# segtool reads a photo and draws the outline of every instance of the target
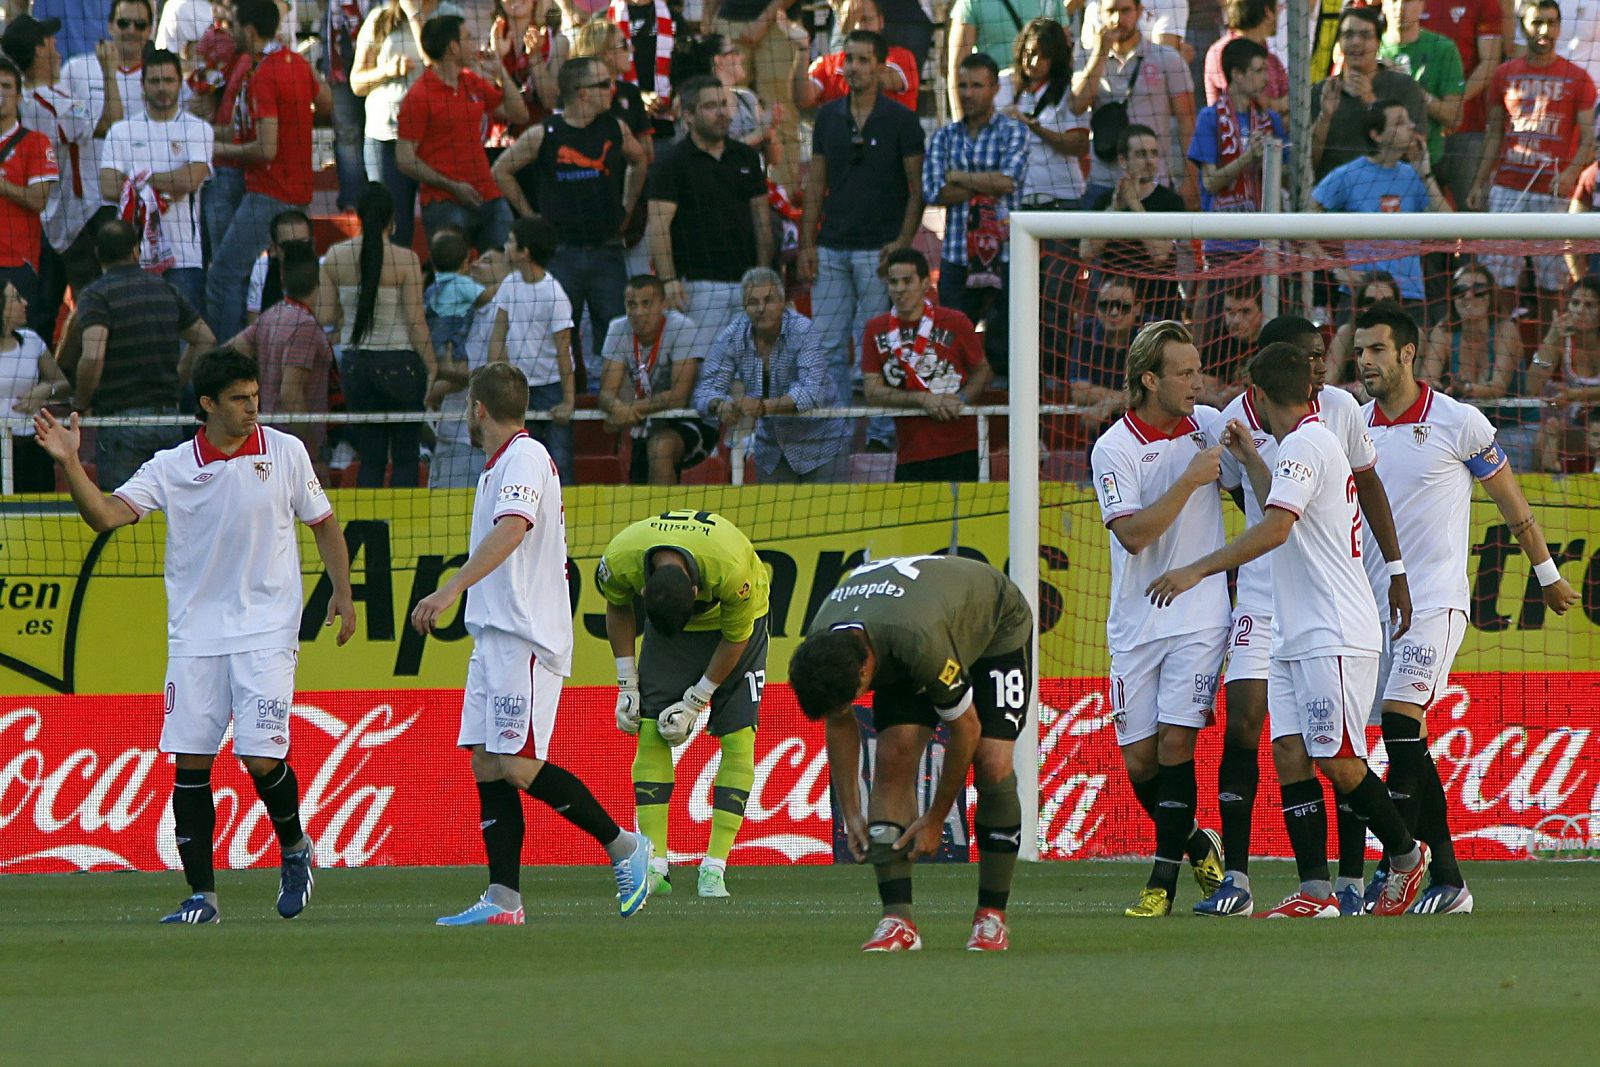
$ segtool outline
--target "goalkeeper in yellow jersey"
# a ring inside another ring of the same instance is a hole
[[[768,649],[769,576],[748,539],[729,520],[706,511],[670,511],[628,526],[608,543],[597,572],[597,584],[607,603],[607,633],[617,664],[619,695],[615,713],[618,728],[639,738],[632,769],[639,829],[656,845],[650,878],[652,894],[671,894],[667,842],[668,808],[674,786],[673,747],[686,742],[701,712],[710,709],[709,732],[720,741],[721,761],[714,781],[712,831],[696,887],[701,897],[727,897],[725,865],[743,818],[754,776],[754,741]],[[645,621],[642,650],[637,651],[636,597],[642,599]]]

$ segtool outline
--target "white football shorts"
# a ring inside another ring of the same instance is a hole
[[[547,757],[564,678],[538,663],[531,643],[500,629],[484,628],[474,633],[474,645],[468,667],[458,745],[462,747],[483,746],[488,752],[542,760]]]
[[[1110,698],[1119,746],[1125,746],[1155,735],[1159,724],[1202,728],[1215,722],[1214,701],[1228,628],[1216,628],[1194,633],[1157,639],[1123,652],[1111,652]]]
[[[1466,613],[1457,609],[1434,609],[1413,614],[1409,629],[1397,640],[1386,640],[1384,653],[1380,660],[1379,677],[1382,681],[1372,715],[1381,716],[1381,702],[1391,701],[1429,708],[1447,686],[1450,669],[1463,640],[1467,626]]]
[[[1272,615],[1260,613],[1235,613],[1228,632],[1224,670],[1225,683],[1247,680],[1268,680],[1269,674]]]
[[[159,749],[164,753],[216,756],[231,719],[234,727],[233,750],[235,755],[283,759],[290,745],[290,714],[293,702],[297,649],[275,648],[213,656],[169,657],[164,690],[164,717]]]
[[[1272,740],[1295,734],[1302,735],[1309,757],[1318,759],[1355,756],[1364,760],[1368,754],[1365,731],[1366,719],[1378,682],[1378,655],[1333,655],[1288,661],[1274,660],[1270,667],[1268,703]]]

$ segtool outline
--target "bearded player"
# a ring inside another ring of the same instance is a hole
[[[1128,411],[1095,442],[1091,457],[1103,521],[1110,533],[1112,587],[1106,629],[1111,658],[1110,693],[1117,739],[1135,796],[1155,826],[1155,855],[1149,880],[1125,915],[1139,919],[1170,915],[1179,871],[1187,853],[1203,897],[1215,892],[1223,877],[1224,859],[1216,831],[1200,829],[1195,819],[1197,791],[1194,751],[1199,730],[1213,722],[1213,703],[1229,622],[1227,583],[1221,575],[1205,580],[1182,612],[1156,609],[1143,597],[1147,584],[1163,571],[1219,547],[1224,541],[1219,480],[1221,413],[1196,403],[1202,384],[1200,356],[1186,327],[1170,319],[1145,326],[1135,337],[1127,358]]]
[[[509,363],[493,362],[474,370],[468,384],[467,424],[471,443],[489,455],[474,496],[468,560],[437,591],[420,600],[410,618],[418,633],[431,633],[446,610],[465,592],[464,622],[474,641],[464,691],[458,746],[467,748],[480,802],[480,822],[490,881],[480,899],[460,913],[436,920],[442,926],[521,925],[526,921],[519,885],[525,822],[519,790],[540,801],[603,847],[614,869],[619,912],[625,919],[643,907],[648,897],[649,839],[618,827],[581,780],[549,759],[560,693],[570,669],[573,637],[566,571],[564,513],[556,467],[547,450],[524,430],[529,394],[524,372]]]
[[[977,797],[973,826],[979,852],[978,904],[967,946],[970,951],[1004,951],[1010,940],[1005,915],[1023,828],[1012,751],[1027,716],[1031,689],[1033,616],[1020,590],[999,571],[985,563],[956,556],[918,556],[875,561],[851,571],[823,603],[790,663],[790,681],[804,715],[825,722],[828,759],[852,857],[874,866],[884,914],[863,951],[908,951],[922,948],[913,917],[912,863],[940,848],[945,817],[964,792],[968,767],[973,768]],[[943,763],[930,806],[918,817],[915,788],[919,765],[935,728],[943,723],[950,732]],[[860,800],[860,735],[852,704],[870,691],[877,740],[866,809]]]
[[[1250,915],[1253,905],[1248,867],[1253,809],[1259,780],[1258,746],[1267,711],[1268,667],[1272,625],[1270,560],[1263,556],[1240,568],[1224,670],[1227,716],[1223,752],[1218,771],[1218,802],[1227,868],[1218,890],[1194,906],[1196,914],[1216,916]],[[1311,408],[1342,443],[1353,471],[1359,505],[1387,564],[1385,580],[1390,613],[1403,633],[1411,612],[1408,589],[1387,497],[1374,465],[1376,460],[1358,402],[1346,390],[1324,388],[1327,371],[1322,334],[1307,319],[1280,315],[1260,330],[1258,351],[1278,342],[1292,344],[1309,355],[1312,378]],[[1296,854],[1304,895],[1319,902],[1337,894],[1337,885],[1328,883],[1324,796],[1314,768],[1295,734],[1272,746],[1285,819],[1321,820],[1321,837],[1291,833],[1291,842],[1308,841],[1308,854]],[[1223,410],[1224,424],[1239,422],[1249,428],[1254,445],[1270,468],[1277,445],[1247,388]],[[1250,526],[1263,520],[1262,505],[1232,452],[1223,452],[1220,483],[1233,494]],[[1361,836],[1355,843],[1358,888],[1360,855],[1365,846],[1365,827],[1356,824]],[[1341,876],[1346,868],[1345,846],[1341,845]],[[1292,899],[1279,907],[1296,907]]]
[[[1376,915],[1401,915],[1414,902],[1429,859],[1428,845],[1416,842],[1381,782],[1366,765],[1365,723],[1377,683],[1381,627],[1362,564],[1361,517],[1353,473],[1342,443],[1311,409],[1312,373],[1307,355],[1291,344],[1273,344],[1257,353],[1249,367],[1252,402],[1264,416],[1277,443],[1275,464],[1270,471],[1257,450],[1249,427],[1238,420],[1226,426],[1224,442],[1251,480],[1257,499],[1264,501],[1263,518],[1221,549],[1156,577],[1145,592],[1159,608],[1182,607],[1179,598],[1202,581],[1270,553],[1273,619],[1268,706],[1274,740],[1298,733],[1307,753],[1383,844],[1395,871],[1375,907]],[[1338,917],[1337,903],[1324,897],[1316,917]],[[1311,833],[1310,820],[1289,820],[1290,833]],[[1319,819],[1325,837],[1326,814]]]
[[[221,921],[214,875],[215,808],[210,770],[232,718],[234,755],[242,761],[269,816],[282,852],[277,912],[292,919],[307,906],[313,889],[312,846],[301,825],[298,783],[288,759],[303,589],[295,520],[310,526],[333,589],[326,622],[341,619],[336,643],[344,645],[355,629],[347,546],[300,439],[258,424],[259,370],[255,359],[228,348],[203,354],[194,365],[193,380],[205,426],[192,440],[157,453],[110,496],[102,495],[80,463],[77,415],[64,426],[43,409],[34,418],[39,443],[62,467],[77,510],[94,530],[101,533],[137,522],[148,512],[163,511],[167,520],[164,577],[168,606],[168,658],[160,751],[175,755],[176,770],[172,803],[177,850],[191,894],[162,923],[209,924]]]
[[[1432,848],[1430,883],[1412,909],[1419,914],[1465,914],[1474,904],[1457,863],[1447,819],[1447,798],[1427,742],[1426,712],[1447,685],[1450,668],[1466,631],[1469,590],[1468,567],[1472,492],[1479,485],[1491,498],[1517,540],[1540,585],[1546,607],[1563,615],[1579,597],[1560,572],[1490,423],[1480,410],[1436,391],[1413,375],[1420,339],[1415,321],[1394,302],[1379,302],[1357,315],[1353,349],[1367,392],[1374,398],[1362,409],[1377,452],[1377,468],[1390,490],[1396,524],[1413,570],[1416,612],[1411,629],[1388,636],[1380,671],[1381,728],[1389,758],[1387,786],[1409,828]],[[1365,895],[1370,902],[1380,898],[1388,874],[1381,867]],[[1377,584],[1382,576],[1368,562],[1369,577]]]
[[[699,897],[727,897],[726,862],[743,819],[754,776],[754,743],[768,650],[769,575],[748,539],[725,517],[707,512],[681,509],[631,524],[608,543],[597,572],[597,584],[607,603],[606,628],[618,671],[617,726],[639,740],[632,768],[638,826],[655,846],[650,876],[651,894],[671,894],[668,860],[668,810],[674,787],[673,747],[686,742],[701,713],[710,710],[708,730],[721,746],[721,759],[714,783],[711,837],[696,880]],[[642,650],[637,648],[636,599],[642,599],[645,622]]]

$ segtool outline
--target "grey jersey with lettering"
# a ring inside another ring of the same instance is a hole
[[[1017,650],[1031,641],[1033,617],[1022,593],[1003,573],[988,564],[958,556],[919,556],[877,560],[851,571],[829,595],[811,623],[807,635],[849,625],[865,629],[879,662],[872,687],[906,686],[923,693],[939,708],[959,704],[968,687],[970,670],[977,661]]]

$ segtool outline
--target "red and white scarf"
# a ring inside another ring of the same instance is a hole
[[[142,171],[125,181],[118,202],[118,217],[133,226],[139,237],[140,263],[145,270],[159,274],[175,265],[175,253],[173,245],[163,228],[162,217],[171,206],[171,198],[156,191],[148,182],[152,172]]]
[[[1216,103],[1217,116],[1218,168],[1228,166],[1247,151],[1250,143],[1258,137],[1270,136],[1273,132],[1270,114],[1263,109],[1252,107],[1247,115],[1249,121],[1248,138],[1242,136],[1239,121],[1233,110],[1229,94],[1223,93]],[[1261,164],[1254,164],[1244,168],[1230,186],[1214,194],[1210,210],[1222,212],[1249,212],[1262,210]]]
[[[892,354],[904,374],[904,388],[908,391],[932,391],[929,385],[916,370],[930,343],[933,324],[932,305],[925,302],[921,319],[915,331],[913,340],[907,345],[907,335],[912,333],[898,317],[889,335]]]
[[[672,18],[664,0],[654,0],[656,27],[656,41],[654,91],[663,101],[671,97],[670,70],[674,38]],[[633,30],[629,12],[628,0],[610,0],[607,18],[619,28],[630,55],[629,67],[622,76],[625,81],[637,85],[641,85],[633,58]]]

